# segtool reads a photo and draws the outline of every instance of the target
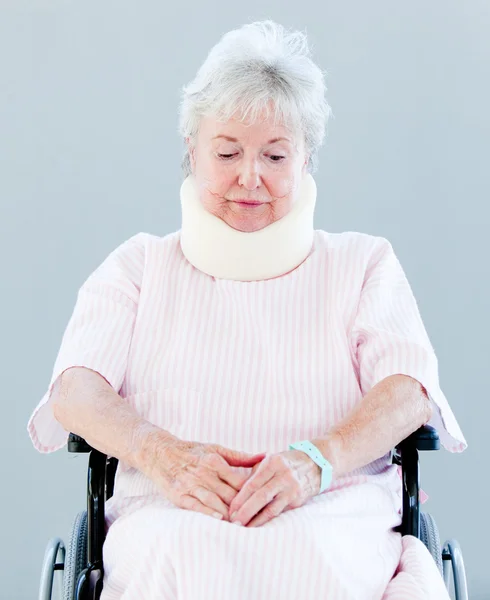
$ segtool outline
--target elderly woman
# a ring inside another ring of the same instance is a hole
[[[392,586],[401,570],[405,539],[393,529],[400,523],[401,484],[389,451],[425,422],[435,425],[447,450],[458,453],[467,445],[438,382],[438,365],[408,281],[390,243],[384,238],[353,232],[332,234],[312,227],[317,190],[312,176],[329,112],[322,73],[310,57],[305,36],[268,22],[250,24],[225,35],[209,54],[193,82],[184,89],[180,122],[187,149],[181,190],[182,228],[164,237],[139,232],[116,248],[83,283],[54,367],[49,389],[30,419],[27,431],[40,452],[52,452],[64,446],[69,430],[84,437],[94,448],[119,459],[114,494],[108,504],[103,600],[244,600],[273,599],[290,600],[407,598]],[[414,598],[445,598],[445,589],[427,550],[413,538],[428,579],[412,590]],[[409,578],[399,589],[411,590]]]

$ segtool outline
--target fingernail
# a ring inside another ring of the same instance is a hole
[[[222,519],[223,517],[223,515],[221,513],[215,512],[211,514],[213,515],[212,516],[218,519]]]
[[[231,520],[232,524],[240,525],[241,527],[242,523],[236,518],[238,510],[237,512],[236,510],[231,516]]]

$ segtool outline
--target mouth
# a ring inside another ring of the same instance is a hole
[[[257,201],[237,200],[233,201],[233,202],[241,206],[250,206],[248,207],[259,206],[263,204],[264,203]]]

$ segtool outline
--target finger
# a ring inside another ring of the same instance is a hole
[[[186,495],[192,498],[193,497],[200,501],[205,506],[209,508],[212,512],[216,512],[222,515],[224,520],[228,520],[228,506],[223,502],[221,498],[212,491],[201,485],[195,485]]]
[[[221,460],[217,460],[213,467],[220,479],[231,486],[235,492],[239,492],[249,477],[238,472],[233,470],[233,468],[228,464],[224,458],[218,455],[214,455]]]
[[[273,500],[279,493],[283,492],[284,488],[279,478],[275,477],[265,485],[251,495],[244,503],[241,508],[232,513],[230,509],[230,521],[234,522],[237,520],[243,525],[245,525]]]
[[[233,450],[220,446],[216,446],[215,452],[224,458],[230,466],[238,466],[251,467],[262,460],[266,455],[266,453],[258,453],[253,455],[248,453]]]
[[[275,470],[270,463],[262,463],[254,474],[251,475],[243,485],[238,493],[230,505],[230,515],[234,512],[239,511],[246,501],[258,490],[268,483],[275,475]]]
[[[259,527],[288,510],[288,502],[286,494],[282,493],[277,495],[274,500],[255,516],[247,525],[247,527]]]
[[[216,472],[201,475],[200,480],[203,485],[221,498],[226,505],[228,512],[228,507],[236,496],[240,488],[237,489],[231,485],[222,480]],[[241,487],[243,482],[239,482]]]
[[[187,495],[182,495],[179,499],[179,506],[185,509],[190,510],[204,514],[216,518],[220,520],[224,520],[223,514],[214,510],[203,504],[197,498]]]

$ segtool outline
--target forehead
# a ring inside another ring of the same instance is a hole
[[[296,129],[280,122],[274,122],[273,118],[265,119],[261,119],[254,122],[242,122],[241,119],[233,117],[225,121],[216,118],[211,116],[206,116],[201,119],[199,130],[199,137],[208,141],[214,141],[215,143],[226,142],[256,143],[261,145],[273,143],[279,141],[290,143],[295,146],[299,143],[300,137]]]

